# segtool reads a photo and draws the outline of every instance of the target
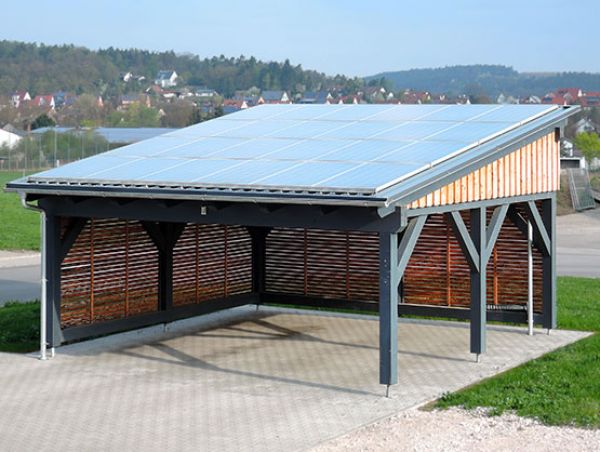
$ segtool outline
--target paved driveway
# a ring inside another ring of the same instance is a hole
[[[600,208],[575,214],[557,217],[557,274],[562,275],[595,277],[600,279]]]
[[[468,352],[469,329],[465,323],[401,320],[399,327],[399,385],[393,387],[390,399],[378,383],[378,322],[371,317],[314,314],[280,309],[243,307],[219,314],[178,322],[165,334],[160,326],[63,347],[53,360],[42,362],[31,356],[0,354],[0,450],[72,451],[99,450],[282,451],[301,450],[432,398],[475,382],[585,336],[582,332],[554,331],[550,336],[538,330],[534,337],[527,337],[523,328],[490,326],[488,338],[488,352],[478,364]]]

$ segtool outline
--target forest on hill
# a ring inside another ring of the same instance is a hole
[[[600,91],[600,73],[574,72],[546,73],[521,73],[510,67],[499,65],[458,65],[431,69],[415,69],[380,73],[364,78],[367,82],[384,79],[390,89],[398,90],[403,89],[408,89],[455,95],[461,94],[472,95],[486,95],[495,97],[501,94],[522,97],[532,95],[542,96],[558,88],[569,87],[576,87],[588,91]]]
[[[132,83],[124,84],[120,78],[124,73],[131,72],[137,77],[145,77],[144,85],[151,83],[159,70],[175,70],[185,85],[207,86],[228,97],[236,91],[257,87],[261,90],[283,89],[292,92],[301,92],[305,90],[334,89],[352,92],[363,84],[362,80],[341,75],[331,76],[312,70],[304,70],[301,65],[292,65],[289,60],[282,62],[264,62],[252,57],[229,58],[222,55],[203,59],[193,54],[177,54],[173,51],[157,52],[135,49],[120,49],[112,48],[93,50],[73,45],[48,45],[2,40],[0,44],[0,94],[8,94],[18,90],[27,90],[33,95],[61,91],[69,91],[77,93],[92,93],[110,97],[139,91],[141,84]]]

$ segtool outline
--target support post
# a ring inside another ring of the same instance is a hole
[[[45,312],[46,322],[46,343],[48,347],[53,348],[60,345],[62,341],[62,335],[60,323],[61,314],[60,311],[61,289],[61,265],[62,255],[59,217],[46,213],[43,217],[45,233],[44,242],[45,246],[44,253],[45,278],[46,308]]]
[[[146,222],[142,222],[142,225],[157,248],[159,252],[158,260],[159,266],[159,277],[158,288],[159,310],[164,311],[168,310],[172,308],[173,284],[173,250],[186,225],[185,223],[169,223],[165,222],[161,223]]]
[[[380,383],[389,386],[397,383],[398,351],[397,337],[398,317],[398,233],[382,232],[380,236],[379,261],[379,282],[380,286],[379,305],[380,340]]]
[[[542,209],[541,216],[549,241],[549,253],[544,253],[542,257],[542,299],[543,321],[543,327],[549,330],[557,327],[556,283],[556,196],[554,195],[550,198],[542,201]]]
[[[470,345],[471,353],[478,355],[485,352],[486,348],[486,271],[485,251],[487,245],[486,232],[486,207],[475,208],[470,210],[470,236],[477,253],[478,266],[471,265],[470,275],[471,293],[471,302],[470,311],[471,315],[470,332]]]
[[[260,300],[260,294],[265,293],[266,275],[266,239],[271,229],[267,227],[248,227],[247,229],[252,241],[252,281],[253,291],[259,295],[258,300]]]
[[[159,310],[164,311],[172,308],[173,280],[173,248],[159,249],[159,289],[158,293],[159,305]]]

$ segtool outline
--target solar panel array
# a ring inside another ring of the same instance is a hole
[[[138,186],[200,187],[222,189],[275,190],[375,194],[437,164],[558,108],[546,105],[389,105],[264,105],[182,129],[31,176],[29,182],[80,183]]]

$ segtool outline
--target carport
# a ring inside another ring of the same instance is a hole
[[[43,294],[45,339],[41,350],[84,338],[157,324],[248,304],[272,304],[379,311],[380,383],[388,386],[397,382],[398,315],[422,315],[470,320],[470,351],[478,356],[486,350],[486,321],[532,322],[550,330],[556,326],[555,269],[555,193],[559,186],[559,141],[562,127],[575,108],[541,105],[265,105],[209,121],[12,182],[7,188],[22,194],[24,204],[35,202],[43,212],[45,285]]]

